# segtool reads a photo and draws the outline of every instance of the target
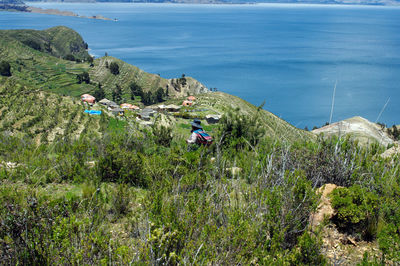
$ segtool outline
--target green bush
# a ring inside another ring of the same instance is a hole
[[[11,67],[9,63],[5,61],[1,61],[0,64],[0,75],[9,77],[9,76],[13,75],[11,73]]]
[[[116,189],[112,194],[111,201],[111,210],[115,217],[119,218],[123,217],[127,215],[129,211],[130,196],[129,187],[125,184],[119,184]]]
[[[80,84],[84,82],[84,83],[89,84],[90,82],[90,77],[88,73],[89,72],[84,71],[86,72],[80,73],[82,74],[77,74],[77,83]]]
[[[354,185],[348,188],[337,188],[331,193],[332,203],[332,207],[336,210],[336,214],[332,219],[339,228],[347,232],[355,235],[363,239],[370,240],[376,237],[378,217],[378,196],[372,192],[367,191],[366,189],[358,185]]]
[[[119,65],[115,62],[111,62],[111,64],[109,66],[110,72],[114,75],[118,75],[120,73],[119,70]]]
[[[158,126],[154,125],[152,128],[152,130],[154,138],[155,143],[156,143],[165,147],[169,147],[171,143],[173,137],[172,134],[172,128],[168,126],[163,126],[165,125]]]
[[[138,153],[132,152],[120,147],[116,144],[109,144],[105,149],[103,153],[99,159],[97,166],[97,171],[99,176],[102,181],[126,183],[143,187],[147,187],[149,183],[143,171],[143,167],[142,156]]]
[[[71,54],[67,54],[64,58],[65,60],[72,61],[76,61],[76,60],[75,56]]]
[[[256,146],[265,134],[265,128],[261,124],[259,117],[260,117],[260,111],[262,107],[260,106],[255,114],[251,115],[241,113],[239,109],[231,110],[224,115],[221,119],[219,123],[219,138],[225,146],[230,145],[236,148],[236,150],[246,147],[250,148]]]
[[[326,259],[321,253],[321,249],[322,241],[314,236],[312,236],[309,232],[305,231],[299,239],[298,244],[297,243],[298,249],[294,253],[291,263],[293,265],[326,265],[327,263]]]

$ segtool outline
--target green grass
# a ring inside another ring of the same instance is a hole
[[[127,123],[126,121],[113,118],[110,118],[109,121],[108,125],[108,129],[114,131],[119,131],[125,129],[125,127]]]

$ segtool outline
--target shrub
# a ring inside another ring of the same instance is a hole
[[[0,75],[9,77],[9,76],[13,75],[11,73],[11,67],[9,63],[5,61],[1,61],[0,64]]]
[[[84,83],[89,84],[90,82],[90,77],[88,73],[89,72],[84,71],[86,72],[80,73],[82,74],[77,74],[77,83],[80,84],[84,82]]]
[[[305,231],[301,237],[299,237],[298,244],[298,250],[294,253],[294,257],[291,262],[292,265],[326,265],[327,263],[325,257],[321,254],[320,249],[321,249],[322,241],[313,236],[309,232]]]
[[[107,181],[123,183],[127,183],[138,186],[145,187],[149,184],[147,180],[143,173],[143,169],[142,160],[140,154],[123,149],[115,144],[109,144],[105,149],[104,153],[100,158],[98,164],[98,174],[102,181]]]
[[[172,136],[172,128],[164,125],[158,126],[155,125],[152,127],[154,138],[155,143],[167,147],[169,147],[173,137]]]
[[[129,187],[125,184],[119,184],[116,189],[113,193],[111,199],[111,210],[117,219],[118,218],[125,216],[129,211],[130,195],[129,191]]]
[[[348,188],[337,188],[331,193],[332,203],[332,207],[337,211],[336,215],[332,218],[335,224],[341,229],[347,232],[367,240],[370,240],[376,237],[377,230],[378,208],[378,198],[376,194],[370,192],[358,185],[354,185]]]
[[[116,62],[112,62],[109,66],[110,72],[114,75],[118,75],[120,73],[119,70],[119,66]]]
[[[30,40],[23,41],[24,44],[36,50],[41,51],[41,45],[37,42],[33,40],[29,39]]]
[[[155,265],[175,265],[179,264],[180,257],[178,256],[179,252],[182,247],[182,234],[175,230],[171,230],[170,228],[166,227],[156,227],[155,224],[151,224],[150,232],[151,232],[150,236],[148,240],[151,247],[151,257]]]
[[[66,60],[72,61],[76,61],[76,59],[74,55],[70,54],[67,55],[63,58]]]
[[[262,106],[260,106],[257,111],[257,113],[253,115],[249,115],[241,113],[239,109],[231,110],[224,115],[221,119],[219,129],[219,133],[222,144],[226,145],[230,145],[236,147],[236,149],[240,149],[250,145],[256,146],[265,133],[265,128],[261,124],[259,117]]]

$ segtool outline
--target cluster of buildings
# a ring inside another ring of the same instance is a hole
[[[184,100],[181,106],[176,105],[172,104],[168,105],[159,105],[155,107],[151,108],[147,107],[143,109],[137,106],[132,104],[126,103],[119,105],[113,101],[106,99],[106,98],[97,102],[107,107],[107,109],[117,116],[124,116],[125,110],[130,110],[139,112],[137,117],[141,120],[146,121],[150,121],[154,114],[158,113],[175,113],[180,111],[182,107],[192,106],[197,99],[193,96],[188,96],[186,100]],[[84,94],[80,97],[82,101],[92,106],[96,102],[96,98],[89,94]],[[209,124],[216,123],[220,120],[221,116],[219,115],[207,115],[206,119]]]

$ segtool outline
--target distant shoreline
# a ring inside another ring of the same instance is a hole
[[[43,14],[58,15],[63,16],[67,16],[92,19],[109,20],[113,20],[109,18],[107,18],[101,15],[89,16],[85,16],[79,15],[73,12],[69,11],[63,11],[56,9],[44,9],[37,7],[28,6],[26,12]]]
[[[112,19],[105,17],[101,15],[87,16],[79,15],[71,11],[64,11],[56,9],[45,9],[38,7],[29,6],[21,5],[3,5],[5,6],[0,6],[0,11],[16,12],[27,13],[32,13],[45,14],[63,16],[67,16],[74,17],[91,19],[108,20],[115,20],[116,22],[116,19]]]
[[[242,5],[246,6],[247,5],[295,5],[303,6],[301,5],[324,6],[358,6],[381,7],[400,7],[400,2],[393,1],[371,2],[354,1],[336,2],[335,1],[329,2],[306,1],[302,2],[283,2],[275,1],[255,2],[235,2],[211,1],[209,2],[200,0],[199,2],[185,2],[185,0],[181,2],[167,2],[169,1],[161,2],[126,2],[122,1],[118,2],[114,1],[107,2],[101,1],[102,2],[92,1],[88,0],[88,1],[82,0],[84,1],[65,1],[61,2],[57,1],[35,1],[31,2],[27,1],[27,3],[47,3],[51,4],[55,3],[66,4],[92,4],[90,3],[97,4],[152,4],[150,5],[159,4],[184,5],[238,5],[238,6]]]

